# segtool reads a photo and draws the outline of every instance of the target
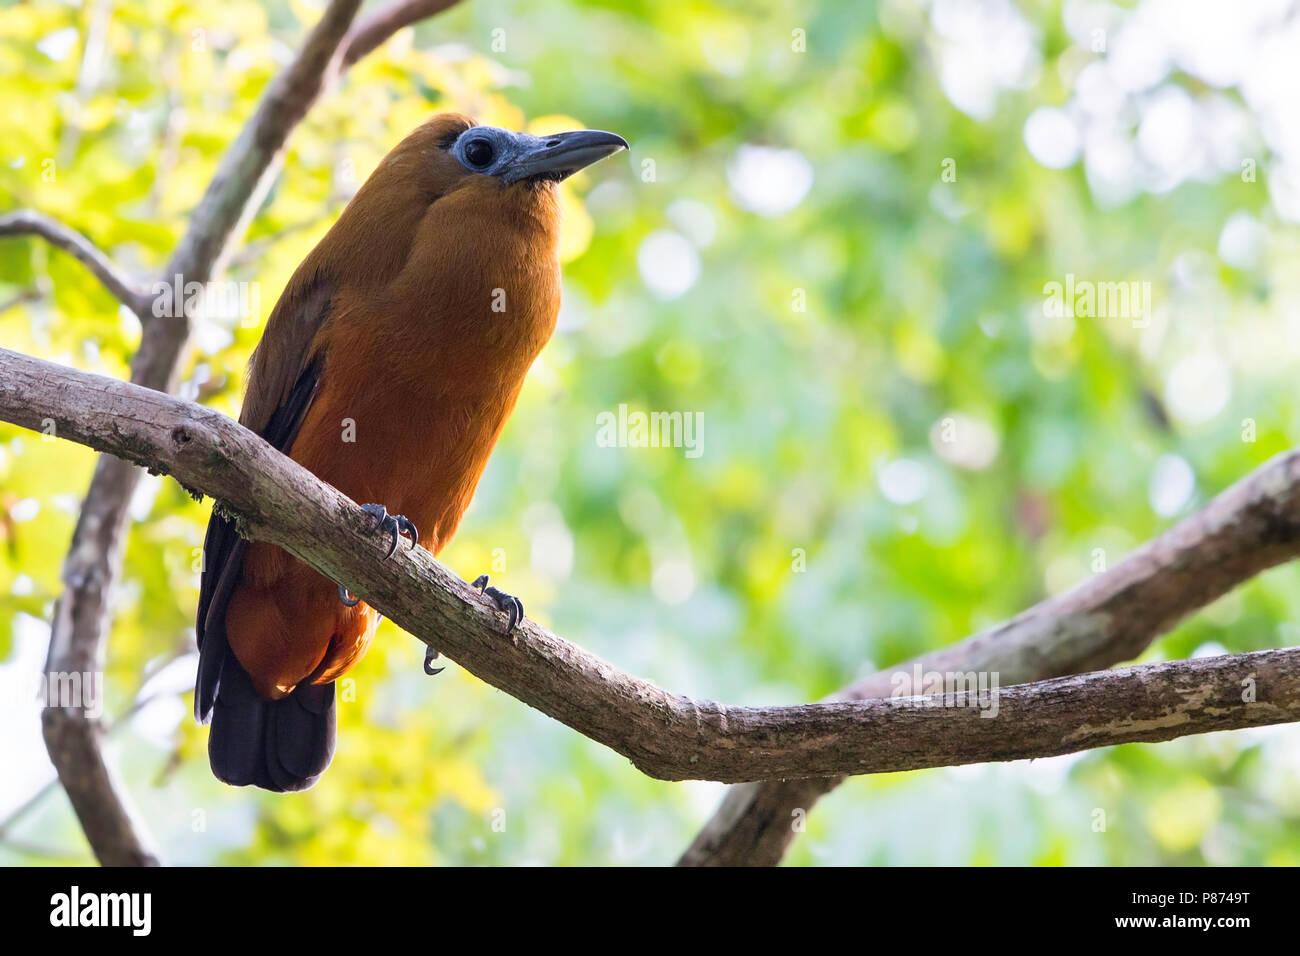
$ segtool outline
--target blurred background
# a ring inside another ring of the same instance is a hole
[[[384,153],[431,112],[461,109],[490,124],[541,131],[578,125],[619,131],[633,149],[565,183],[565,295],[557,335],[536,365],[460,533],[441,559],[466,578],[486,569],[556,633],[674,691],[739,704],[805,703],[872,671],[957,640],[1087,578],[1295,441],[1300,330],[1300,12],[1290,0],[1096,2],[755,0],[722,4],[600,0],[466,0],[359,63],[293,134],[282,172],[225,276],[258,285],[261,313],[251,322],[213,308],[199,319],[182,394],[236,415],[248,356],[285,281]],[[650,781],[622,759],[452,666],[434,680],[421,673],[422,645],[385,621],[341,715],[339,755],[315,789],[289,798],[223,787],[209,775],[203,730],[189,716],[197,552],[209,511],[165,478],[141,486],[110,642],[105,705],[110,750],[170,863],[659,864],[673,861],[721,799],[721,785]],[[27,205],[66,220],[142,277],[160,268],[225,149],[321,8],[309,0],[0,2],[0,211]],[[791,864],[1300,864],[1300,728],[1279,727],[1025,762],[855,778],[819,805],[787,858]],[[64,796],[53,788],[9,827],[5,819],[54,777],[41,740],[36,691],[62,559],[94,461],[88,449],[0,426],[0,863],[93,862]],[[141,330],[73,259],[37,241],[0,241],[0,344],[121,378]],[[1154,644],[1143,661],[1296,644],[1300,571],[1289,565],[1252,581]],[[700,451],[601,445],[597,416],[628,409],[700,413]],[[1050,285],[1067,279],[1148,289],[1151,308],[1134,315],[1080,315],[1050,307]]]

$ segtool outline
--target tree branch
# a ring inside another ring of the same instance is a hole
[[[116,267],[106,254],[81,233],[38,211],[26,209],[0,216],[0,236],[37,236],[71,255],[83,264],[117,300],[126,306],[143,322],[150,317],[149,304],[150,298],[139,284]]]
[[[343,63],[341,49],[362,0],[331,0],[321,19],[310,32],[293,62],[272,80],[255,111],[224,156],[190,220],[189,227],[159,278],[169,284],[177,274],[186,282],[205,283],[220,270],[223,257],[257,211],[273,179],[288,136],[339,70],[356,60]],[[64,592],[55,607],[46,672],[66,673],[98,670],[106,652],[110,595],[120,573],[129,506],[140,473],[121,459],[103,456],[98,460],[63,568]],[[144,828],[134,821],[127,794],[117,781],[99,746],[100,729],[77,710],[48,708],[43,712],[43,729],[49,753],[97,858],[105,865],[153,864],[159,862]],[[132,360],[132,381],[149,389],[173,390],[190,332],[189,318],[183,315],[145,323],[140,346]],[[384,39],[378,31],[370,33],[376,46]]]
[[[0,419],[35,428],[53,418],[56,434],[168,474],[219,499],[251,537],[279,545],[365,599],[400,626],[497,687],[623,755],[651,777],[732,782],[879,772],[1053,755],[1132,741],[1158,741],[1195,733],[1300,720],[1300,650],[1270,651],[1107,671],[1011,687],[998,687],[999,675],[984,675],[992,694],[964,691],[927,697],[887,696],[780,707],[733,707],[676,695],[618,669],[528,620],[512,640],[502,636],[502,614],[421,548],[404,549],[385,561],[386,536],[356,504],[228,418],[214,411],[130,384],[69,369],[0,349]],[[1292,544],[1300,527],[1300,452],[1269,464],[1206,509],[1215,517],[1201,529],[1253,529],[1261,519]],[[1044,633],[1068,633],[1070,621],[1045,624]],[[914,689],[896,678],[888,691],[910,693]],[[1281,545],[1255,539],[1263,551]]]
[[[371,52],[401,29],[445,10],[457,4],[460,0],[397,0],[395,2],[365,18],[351,30],[343,47],[342,64],[345,69]]]

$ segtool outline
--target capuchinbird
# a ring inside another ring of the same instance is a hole
[[[558,181],[628,145],[614,133],[584,130],[541,137],[478,125],[468,116],[442,113],[417,128],[387,155],[287,283],[253,355],[240,423],[363,506],[391,536],[390,557],[401,536],[437,554],[455,533],[531,365],[553,332],[560,300]],[[341,587],[272,544],[242,540],[231,521],[214,511],[207,530],[197,620],[199,653],[194,712],[200,723],[210,722],[209,755],[214,775],[228,783],[290,792],[311,787],[333,758],[336,724],[335,681],[361,660],[372,640],[380,615]],[[522,617],[522,604],[481,578],[474,582],[508,616],[507,631]]]

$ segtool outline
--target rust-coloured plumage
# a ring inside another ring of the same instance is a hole
[[[240,421],[356,501],[377,503],[414,524],[421,544],[436,554],[453,535],[515,402],[528,369],[553,332],[559,304],[558,211],[553,182],[625,145],[617,136],[587,131],[541,139],[475,125],[469,117],[444,113],[415,130],[387,156],[287,284],[254,355]],[[233,784],[289,791],[309,786],[331,760],[334,731],[333,682],[361,660],[373,637],[379,616],[364,603],[347,606],[337,585],[271,544],[242,542],[229,523],[214,513],[207,537],[198,622],[201,655],[195,708],[200,721],[212,720],[209,751],[216,776]]]

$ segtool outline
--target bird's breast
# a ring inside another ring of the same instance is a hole
[[[439,297],[389,297],[343,302],[336,321],[323,332],[321,385],[289,455],[358,502],[376,502],[416,523],[423,542],[437,553],[453,534],[469,502],[532,364],[553,330],[558,306],[558,282],[544,265],[461,278],[453,292],[442,282]]]

